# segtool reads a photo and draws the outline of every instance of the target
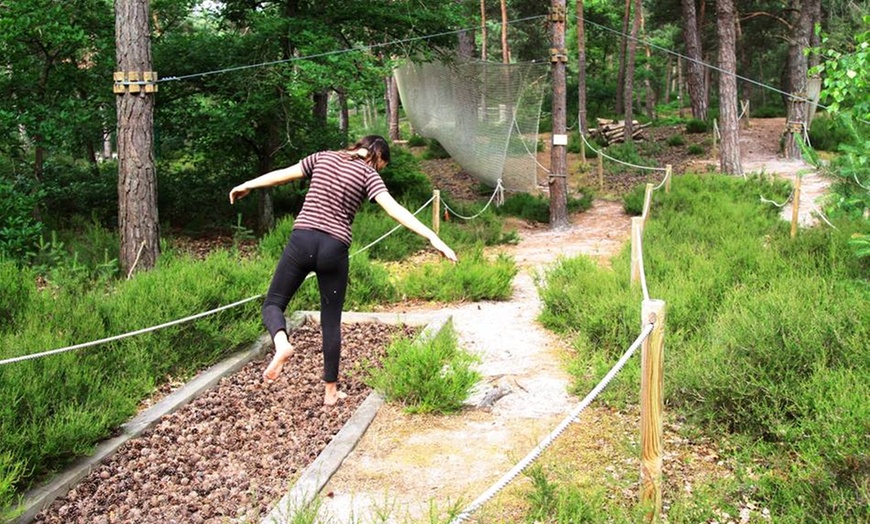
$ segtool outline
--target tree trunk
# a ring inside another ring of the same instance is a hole
[[[615,110],[616,114],[620,114],[624,112],[624,97],[625,75],[625,60],[627,39],[623,36],[620,40],[620,45],[619,49],[617,77]],[[625,5],[622,32],[623,35],[627,34],[629,29],[631,6],[631,0],[625,0]]]
[[[679,107],[678,112],[678,116],[683,119],[684,115],[684,106],[683,102],[684,98],[684,92],[683,88],[684,84],[683,79],[683,73],[682,60],[679,56],[677,59],[677,83]]]
[[[154,95],[141,89],[136,93],[125,92],[117,96],[117,143],[119,158],[118,195],[119,199],[120,267],[125,274],[131,274],[134,270],[153,269],[159,254],[159,227],[157,201],[157,186],[153,147],[153,123]],[[152,69],[148,0],[115,0],[116,63],[118,71],[142,73]]]
[[[646,60],[644,68],[646,73],[644,82],[646,93],[646,112],[649,120],[655,120],[656,116],[655,110],[657,96],[651,81],[651,50],[649,45],[647,42],[644,47],[645,51]],[[645,25],[642,11],[640,12],[641,20],[641,34],[646,41]]]
[[[578,39],[578,130],[585,136],[588,131],[587,122],[586,76],[586,58],[585,35],[584,10],[584,4],[583,0],[576,0],[577,35]]]
[[[566,88],[566,61],[556,60],[552,62],[552,131],[554,139],[551,148],[551,155],[549,185],[550,201],[549,207],[550,229],[555,230],[564,230],[570,228],[570,223],[567,214],[567,152],[566,145],[555,140],[556,137],[567,137],[566,108],[567,103]],[[560,50],[560,55],[565,48],[566,0],[552,0],[551,7],[551,13],[555,14],[560,13],[562,17],[556,16],[550,21],[551,39],[551,47]]]
[[[801,157],[801,146],[806,128],[808,103],[806,103],[807,89],[808,58],[804,52],[810,42],[811,25],[813,21],[813,0],[794,0],[796,10],[795,21],[792,25],[791,33],[792,37],[789,48],[789,75],[790,91],[793,97],[789,98],[787,106],[787,128],[785,134],[784,154],[786,158],[797,159]]]
[[[313,105],[313,115],[315,119],[315,122],[321,126],[326,127],[328,120],[328,92],[326,89],[312,93]]]
[[[721,173],[735,175],[743,174],[740,162],[736,65],[736,11],[734,0],[717,0],[717,25],[719,40],[719,65],[721,70],[719,77],[720,119],[719,124],[721,132],[720,161]]]
[[[706,120],[708,108],[705,85],[704,68],[702,64],[702,51],[699,33],[699,21],[696,11],[695,0],[681,0],[683,19],[683,28],[687,58],[687,81],[693,117],[702,120]]]
[[[480,0],[481,26],[481,60],[486,61],[487,59],[487,42],[488,34],[487,36],[486,17],[485,0]]]
[[[633,95],[635,63],[635,59],[637,44],[637,37],[639,33],[642,16],[642,0],[635,0],[634,19],[632,26],[631,35],[627,45],[626,57],[624,99],[625,131],[625,141],[630,143],[633,139]]]
[[[339,131],[344,137],[348,137],[349,127],[349,113],[346,89],[342,88],[335,89],[338,100],[340,110],[339,115]]]
[[[388,100],[388,112],[389,134],[389,138],[391,142],[395,142],[401,139],[399,121],[399,96],[397,83],[395,77],[391,76],[386,79],[386,83]]]
[[[457,36],[458,40],[458,52],[459,56],[469,59],[474,56],[474,33],[470,30],[459,31]],[[463,0],[455,0],[455,3],[461,4]]]
[[[508,44],[507,34],[508,22],[508,17],[506,0],[501,0],[501,9],[502,23],[501,34],[502,52],[503,64],[509,64],[511,59],[510,54],[510,50]]]

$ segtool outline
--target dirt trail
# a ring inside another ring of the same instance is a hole
[[[326,487],[322,513],[338,522],[367,521],[375,515],[389,514],[388,522],[421,521],[429,516],[433,502],[442,511],[450,501],[467,503],[479,495],[539,443],[575,407],[577,400],[567,393],[568,378],[561,366],[565,349],[562,342],[535,321],[541,306],[534,282],[541,271],[561,257],[571,257],[583,254],[607,260],[623,246],[630,233],[630,217],[624,214],[620,203],[597,201],[591,210],[576,217],[570,230],[560,232],[520,225],[521,242],[509,250],[521,269],[514,281],[514,291],[510,301],[473,303],[439,310],[439,314],[451,313],[462,346],[481,356],[480,370],[484,377],[482,389],[468,401],[469,407],[459,415],[436,417],[408,416],[395,407],[384,407],[358,445]],[[498,388],[507,393],[489,408],[476,407],[490,388]],[[401,308],[400,313],[420,312]]]
[[[326,486],[320,515],[335,522],[428,522],[434,513],[442,518],[451,505],[462,509],[496,482],[543,439],[577,405],[578,399],[567,394],[568,379],[562,365],[567,349],[562,341],[539,325],[536,319],[541,307],[534,280],[561,257],[584,255],[598,258],[604,266],[628,242],[631,218],[623,213],[621,203],[596,201],[592,209],[575,217],[569,231],[553,232],[546,226],[517,225],[522,242],[506,249],[522,269],[514,281],[514,293],[509,301],[474,303],[439,310],[451,314],[462,345],[481,356],[485,387],[509,392],[489,409],[476,407],[486,390],[482,390],[468,402],[469,408],[459,415],[444,417],[407,416],[393,406],[383,408],[357,447]],[[793,179],[796,173],[804,177],[800,212],[802,225],[813,224],[815,203],[827,188],[827,182],[802,161],[786,161],[777,154],[778,138],[785,124],[782,119],[753,120],[754,127],[740,132],[744,172],[762,172]],[[719,459],[713,443],[685,441],[670,424],[666,424],[667,460],[664,471],[689,490],[693,482],[702,477],[730,475]],[[601,456],[611,455],[616,442],[632,441],[632,416],[592,406],[562,438]],[[791,203],[783,207],[783,218],[791,219]],[[418,314],[421,309],[405,308],[397,312]],[[497,520],[507,518],[503,509]]]

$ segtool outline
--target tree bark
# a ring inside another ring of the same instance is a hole
[[[585,34],[584,9],[584,4],[583,0],[576,0],[577,35],[578,41],[578,128],[579,132],[585,135],[588,131],[587,124],[586,74],[586,57]]]
[[[624,112],[624,96],[625,74],[625,61],[627,38],[623,36],[620,40],[620,45],[618,59],[615,111],[618,115]],[[623,35],[627,34],[629,30],[631,6],[631,0],[625,0],[625,5],[622,32]]]
[[[338,88],[335,90],[338,99],[340,111],[339,112],[339,131],[344,137],[348,137],[349,127],[349,113],[347,95],[346,89],[342,88]]]
[[[625,132],[625,142],[629,142],[633,141],[633,96],[635,64],[635,60],[637,45],[637,37],[639,33],[642,16],[642,0],[635,0],[634,19],[632,26],[631,35],[627,45],[626,56],[624,98]]]
[[[487,59],[487,40],[488,36],[486,24],[486,15],[485,0],[480,0],[481,26],[481,60],[486,61]]]
[[[555,136],[567,137],[566,110],[567,103],[566,92],[566,61],[556,60],[552,63],[552,131],[554,139],[551,149],[550,175],[549,179],[550,217],[550,228],[554,230],[563,230],[570,227],[567,214],[567,150],[565,145],[556,143]],[[551,7],[551,13],[561,13],[562,19],[553,19],[550,24],[551,36],[551,47],[561,51],[565,50],[566,0],[552,0]]]
[[[135,270],[153,269],[159,254],[159,226],[157,202],[157,186],[153,147],[153,123],[154,95],[141,89],[136,93],[126,92],[117,96],[117,143],[119,158],[118,194],[119,198],[120,268],[126,274],[130,274]],[[151,45],[149,23],[149,0],[115,0],[116,62],[118,71],[141,73],[152,70]]]
[[[312,93],[313,105],[313,116],[318,124],[324,127],[328,124],[328,91],[325,89]]]
[[[705,84],[704,68],[702,64],[702,49],[699,31],[699,21],[696,9],[695,0],[681,0],[683,19],[683,28],[687,58],[687,81],[693,117],[702,120],[706,120],[708,107]]]
[[[723,174],[737,175],[742,174],[739,145],[738,109],[736,67],[736,8],[733,0],[717,0],[717,25],[719,40],[719,65],[721,70],[719,77],[720,119],[719,123],[721,134],[720,157],[720,169]]]
[[[387,93],[389,102],[388,105],[389,139],[393,142],[399,141],[401,137],[399,122],[399,96],[397,83],[394,76],[387,77],[386,85],[388,90]]]
[[[510,54],[510,50],[508,44],[507,34],[508,22],[508,17],[506,0],[501,0],[501,7],[502,25],[501,32],[502,52],[503,64],[509,64],[511,59]]]
[[[470,30],[463,31],[460,31],[457,36],[458,40],[458,55],[464,58],[471,58],[474,54],[474,33]],[[456,0],[454,3],[461,4],[463,0]]]
[[[789,50],[789,75],[790,91],[793,96],[789,98],[787,106],[787,127],[785,131],[784,152],[785,157],[791,159],[797,159],[801,157],[801,144],[804,139],[804,133],[807,120],[808,103],[806,103],[807,91],[808,58],[804,51],[809,47],[811,28],[813,21],[813,0],[794,0],[795,14],[795,21],[792,26]]]

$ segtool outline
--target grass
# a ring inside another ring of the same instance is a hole
[[[651,295],[667,302],[665,378],[667,412],[690,422],[684,425],[722,445],[735,476],[704,485],[691,495],[673,492],[668,499],[668,522],[701,522],[736,514],[747,499],[769,509],[775,522],[865,522],[870,515],[866,501],[870,491],[868,453],[870,366],[865,341],[870,340],[869,263],[852,252],[847,240],[870,229],[866,220],[837,220],[836,228],[803,229],[795,240],[789,237],[788,224],[778,219],[778,210],[759,202],[758,193],[786,196],[789,188],[757,178],[747,180],[718,176],[684,176],[675,181],[671,195],[658,194],[644,236],[644,261]],[[570,366],[578,392],[587,392],[635,337],[639,326],[640,292],[628,282],[629,256],[627,247],[606,270],[586,258],[567,260],[548,273],[540,294],[545,305],[540,319],[546,326],[572,338],[576,355]],[[552,481],[540,471],[533,485],[529,516],[573,508],[562,521],[633,522],[638,508],[632,500],[606,498],[599,518],[587,518],[590,503],[602,500],[600,490],[613,482],[580,489],[584,503],[576,507],[572,475]],[[638,362],[633,360],[600,399],[616,408],[637,405]]]
[[[184,379],[257,338],[262,330],[257,299],[245,305],[180,325],[102,345],[0,367],[0,515],[10,516],[18,497],[31,486],[86,453],[135,413],[139,402],[170,377]],[[86,229],[86,243],[72,236],[48,241],[38,268],[26,268],[15,262],[0,260],[0,358],[20,356],[113,336],[175,320],[265,292],[271,274],[292,228],[292,218],[287,218],[259,242],[259,255],[245,259],[234,249],[218,251],[201,261],[165,250],[156,268],[122,281],[110,268],[100,269],[99,249],[92,249],[80,258],[68,250],[93,246],[104,251],[116,244],[101,231]],[[352,258],[346,309],[366,310],[407,298],[444,301],[489,299],[498,300],[510,296],[510,281],[517,271],[512,260],[503,256],[491,262],[482,256],[482,246],[504,238],[499,217],[492,214],[474,225],[451,223],[442,225],[442,233],[463,260],[457,265],[426,255],[429,261],[418,264],[407,274],[392,274],[388,261],[417,256],[422,246],[413,236],[387,242],[387,246],[354,254]],[[362,210],[351,254],[395,225],[379,210]],[[320,308],[315,283],[305,283],[287,310]],[[459,367],[456,375],[464,380],[471,376]],[[70,259],[85,262],[64,265]]]
[[[400,404],[407,413],[451,413],[460,410],[474,385],[480,380],[480,374],[472,368],[479,361],[474,355],[458,347],[458,340],[451,324],[447,324],[433,338],[412,340],[407,338],[396,339],[387,349],[386,355],[381,364],[370,369],[365,379],[366,383],[382,394],[387,401]]]

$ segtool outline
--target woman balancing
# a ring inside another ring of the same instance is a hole
[[[263,321],[274,343],[276,353],[264,372],[264,379],[269,382],[276,380],[293,349],[287,334],[284,313],[289,302],[309,273],[314,272],[317,277],[321,303],[322,348],[324,359],[324,405],[333,405],[346,396],[337,386],[341,345],[341,316],[348,282],[349,262],[348,250],[352,239],[351,228],[354,217],[364,199],[377,202],[389,215],[405,227],[429,240],[432,246],[453,262],[457,261],[455,253],[438,236],[391,196],[378,172],[386,166],[390,159],[389,145],[383,137],[372,135],[363,138],[346,150],[317,152],[288,167],[272,171],[235,187],[228,193],[231,204],[248,194],[252,189],[272,187],[305,177],[310,178],[310,186],[301,210],[294,222],[293,230],[272,278],[262,309]]]

